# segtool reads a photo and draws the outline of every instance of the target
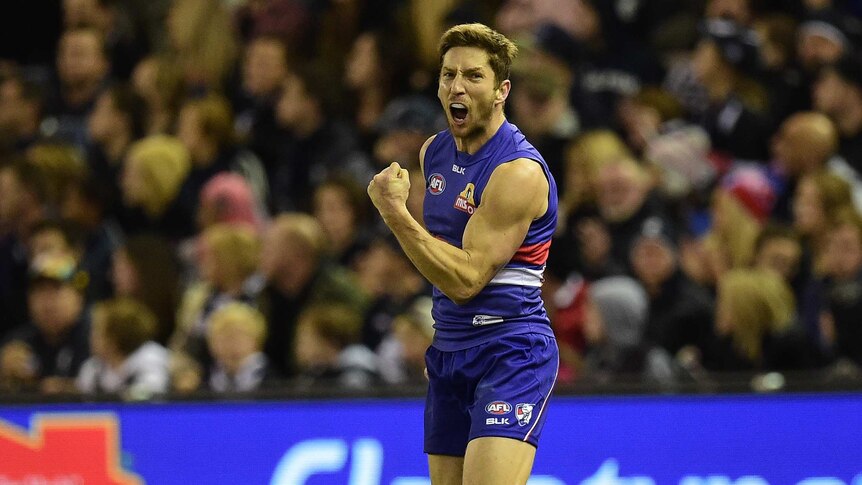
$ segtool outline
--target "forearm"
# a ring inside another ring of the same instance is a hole
[[[471,253],[434,237],[413,218],[405,208],[383,216],[385,222],[399,241],[405,253],[424,277],[456,303],[463,304],[473,298],[486,284],[488,277],[481,272],[477,263]]]

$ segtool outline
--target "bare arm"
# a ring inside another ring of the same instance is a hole
[[[520,159],[501,165],[495,169],[482,195],[482,201],[466,225],[460,249],[432,236],[407,212],[404,202],[409,186],[408,172],[395,163],[375,176],[368,188],[369,195],[385,221],[399,241],[406,254],[425,277],[456,303],[463,304],[475,297],[510,259],[523,241],[532,221],[546,212],[549,188],[548,182],[540,165],[532,160]]]

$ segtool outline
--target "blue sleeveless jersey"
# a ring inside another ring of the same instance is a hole
[[[505,121],[494,136],[472,155],[457,150],[454,139],[448,130],[438,133],[426,150],[424,162],[424,174],[426,178],[426,190],[423,213],[425,226],[432,235],[461,249],[465,226],[477,207],[481,204],[482,194],[492,173],[499,165],[521,158],[531,159],[540,164],[548,180],[550,189],[547,213],[531,224],[523,242],[512,258],[474,299],[463,305],[457,305],[435,287],[433,293],[433,316],[436,329],[433,346],[444,351],[463,350],[507,335],[533,333],[554,337],[541,297],[543,274],[557,219],[557,191],[555,182],[543,158],[514,124]]]

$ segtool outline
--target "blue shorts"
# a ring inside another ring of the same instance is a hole
[[[429,387],[426,401],[424,425],[425,429],[424,453],[464,457],[468,441],[480,437],[507,437],[537,445],[546,417],[546,405],[556,380],[559,361],[559,352],[555,339],[541,334],[529,333],[509,336],[460,351],[444,352],[430,346],[425,357],[429,378]]]

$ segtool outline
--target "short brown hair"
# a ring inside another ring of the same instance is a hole
[[[456,25],[445,32],[441,38],[439,45],[439,60],[441,65],[446,52],[455,47],[477,47],[487,52],[490,65],[495,75],[495,80],[498,87],[504,80],[509,79],[512,63],[518,52],[517,46],[502,34],[481,23],[466,24]]]

